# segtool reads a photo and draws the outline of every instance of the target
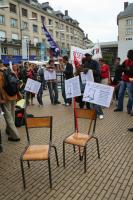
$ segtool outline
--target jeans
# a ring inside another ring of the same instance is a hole
[[[67,103],[71,104],[72,102],[72,98],[70,98],[66,99],[65,88],[65,84],[63,84],[62,87],[62,96],[63,98],[65,103]]]
[[[40,105],[43,105],[42,97],[43,93],[43,85],[41,83],[41,86],[37,95],[37,100]]]
[[[99,105],[94,104],[90,104],[91,109],[95,109],[96,111],[97,116],[103,115],[102,107]]]
[[[48,84],[49,93],[51,102],[53,104],[57,102],[58,100],[58,90],[57,83],[55,82],[50,82],[46,83]]]
[[[120,84],[118,99],[118,109],[123,110],[123,102],[126,89],[128,90],[128,94],[129,98],[127,106],[128,113],[129,112],[133,111],[132,110],[133,100],[133,83],[128,82],[124,81],[121,81]]]

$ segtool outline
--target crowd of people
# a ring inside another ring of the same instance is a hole
[[[6,123],[6,132],[8,136],[9,141],[20,141],[20,136],[14,122],[15,118],[15,107],[16,101],[24,97],[25,93],[24,89],[28,78],[39,81],[42,84],[37,95],[37,100],[40,106],[43,106],[43,90],[48,89],[49,93],[50,101],[52,105],[60,104],[58,92],[58,82],[56,77],[50,80],[45,80],[44,72],[45,70],[56,73],[61,73],[63,77],[62,88],[62,96],[64,101],[63,105],[68,106],[72,105],[72,98],[67,99],[65,92],[65,81],[75,76],[79,75],[82,95],[76,98],[77,103],[78,103],[80,108],[84,108],[91,109],[96,109],[97,115],[100,120],[104,118],[103,108],[99,105],[89,103],[82,100],[83,94],[86,85],[82,83],[80,75],[81,71],[86,74],[90,68],[93,72],[94,82],[103,84],[107,85],[111,85],[115,88],[114,97],[116,101],[117,108],[113,111],[118,112],[123,112],[123,104],[125,91],[127,91],[129,98],[127,105],[127,114],[133,115],[132,111],[133,101],[133,50],[129,50],[127,55],[127,59],[120,65],[120,58],[116,58],[115,63],[115,72],[113,80],[111,79],[110,72],[110,68],[101,57],[98,61],[92,59],[92,55],[90,53],[86,53],[84,57],[80,66],[75,66],[75,71],[71,63],[70,64],[68,56],[60,57],[59,56],[58,63],[53,60],[55,59],[50,59],[48,63],[44,66],[38,66],[35,64],[26,62],[22,65],[17,63],[13,63],[10,67],[10,72],[12,75],[14,83],[18,84],[17,85],[17,92],[15,93],[9,94],[5,87],[6,77],[5,72],[9,67],[0,62],[0,107],[1,111],[0,112],[4,112],[4,115]],[[26,105],[33,105],[34,103],[35,94],[30,92],[26,92]],[[128,130],[133,132],[133,127]],[[15,82],[15,77],[18,80]]]

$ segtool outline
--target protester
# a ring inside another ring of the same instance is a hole
[[[84,66],[84,73],[87,73],[90,68],[93,72],[94,82],[99,83],[100,83],[100,69],[99,65],[97,61],[92,59],[92,54],[90,53],[86,53],[85,56],[86,60]],[[99,118],[99,119],[103,119],[104,117],[102,109],[100,105],[92,104],[90,106],[95,109],[96,109],[97,115]]]
[[[17,92],[15,95],[11,96],[8,94],[7,93],[4,88],[5,88],[5,76],[4,74],[6,70],[7,72],[7,68],[3,66],[2,62],[0,65],[0,96],[2,105],[2,109],[4,113],[4,117],[6,122],[6,132],[8,135],[8,139],[9,141],[13,141],[16,142],[20,140],[20,137],[18,132],[15,126],[15,106],[17,98]],[[15,73],[13,71],[9,73],[13,73],[15,77]]]
[[[112,82],[112,84],[115,88],[115,92],[114,90],[115,94],[116,103],[118,106],[118,97],[120,85],[121,78],[122,76],[122,66],[120,64],[120,59],[118,56],[115,60],[115,64],[114,62],[115,67],[115,71],[114,78]]]
[[[64,76],[64,81],[69,79],[73,77],[73,68],[72,63],[71,65],[68,61],[68,56],[64,56],[63,58],[63,62],[65,66],[64,65],[64,69],[62,69]],[[67,106],[71,105],[72,101],[72,99],[71,98],[67,99],[66,100],[65,87],[65,81],[62,86],[62,94],[64,101],[63,105]]]
[[[129,80],[133,78],[133,50],[129,50],[127,54],[127,59],[123,62],[122,67],[122,73],[123,71],[122,77],[122,81],[120,82],[120,86],[118,98],[118,105],[116,109],[115,108],[114,112],[119,112],[123,111],[123,105],[124,97],[126,89],[128,90],[128,94],[129,98],[127,106],[127,110],[128,114],[131,114],[132,110],[133,102],[133,82],[132,82]]]
[[[58,101],[58,87],[56,78],[54,79],[52,79],[47,81],[49,93],[51,102],[51,104],[56,105],[56,104],[60,104],[60,101]],[[46,70],[50,72],[55,72],[56,74],[56,70],[54,64],[54,60],[51,59],[51,61],[50,59]]]
[[[109,65],[105,64],[104,59],[102,58],[99,59],[100,71],[101,83],[107,85],[111,84],[110,83],[110,72]]]
[[[44,77],[44,68],[41,66],[40,66],[37,72],[37,82],[38,80],[41,84],[40,88],[37,95],[37,100],[39,104],[39,105],[43,105],[43,99],[42,101],[43,91]]]

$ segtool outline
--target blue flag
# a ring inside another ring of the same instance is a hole
[[[54,56],[56,56],[56,57],[60,55],[60,50],[57,45],[55,41],[54,41],[52,37],[48,31],[44,23],[44,20],[42,20],[42,23],[43,27],[42,27],[46,36],[48,41],[50,45],[50,47],[53,52]]]

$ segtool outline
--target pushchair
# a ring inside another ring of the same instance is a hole
[[[16,127],[20,127],[24,125],[25,121],[24,118],[25,120],[24,112],[25,114],[25,99],[23,99],[19,100],[16,104],[15,111],[15,123]]]

